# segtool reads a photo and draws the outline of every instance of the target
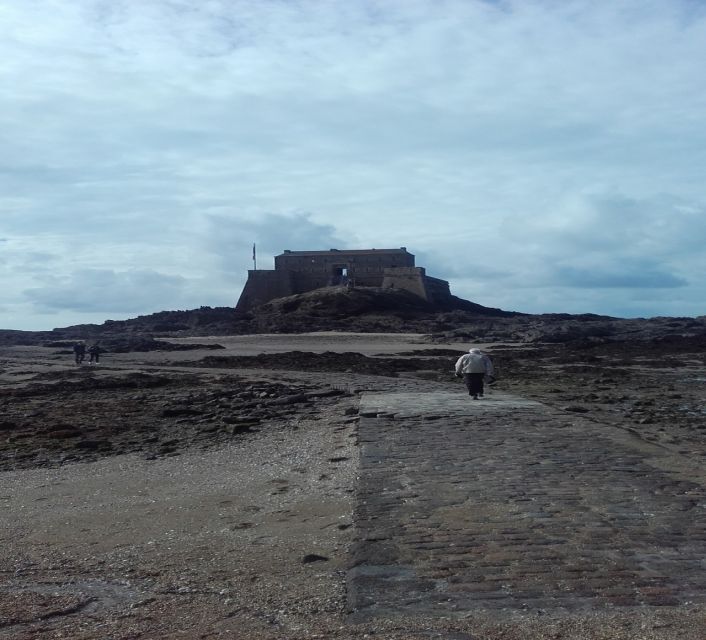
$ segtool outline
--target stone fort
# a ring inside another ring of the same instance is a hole
[[[407,290],[432,303],[441,303],[450,297],[449,282],[428,276],[424,268],[415,266],[415,256],[407,251],[406,246],[396,249],[382,249],[299,251],[286,250],[274,258],[275,270],[249,270],[246,283],[236,306],[236,311],[243,312],[273,299],[306,292],[325,287],[335,286],[397,288]]]

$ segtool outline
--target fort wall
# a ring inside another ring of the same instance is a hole
[[[249,270],[246,283],[236,306],[236,311],[245,311],[276,298],[289,296],[297,292],[294,280],[294,274],[290,272],[279,272],[272,270]]]
[[[382,286],[384,288],[392,288],[405,289],[426,300],[430,300],[425,280],[425,269],[421,267],[407,267],[405,268],[390,268],[385,270]]]
[[[450,287],[449,282],[441,279],[427,276],[425,278],[428,300],[435,303],[442,303],[451,297]]]
[[[236,307],[237,311],[243,312],[276,298],[305,292],[328,286],[378,287],[405,289],[430,302],[439,302],[450,296],[448,282],[427,276],[424,267],[415,267],[415,256],[402,247],[398,249],[339,250],[319,251],[286,251],[275,257],[275,270],[248,270],[248,279]]]

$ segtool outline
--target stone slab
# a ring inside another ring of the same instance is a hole
[[[637,607],[681,607],[706,601],[706,488],[660,467],[654,451],[631,445],[630,438],[617,437],[610,427],[554,412],[540,404],[496,392],[490,401],[474,401],[461,394],[431,391],[427,393],[375,393],[362,397],[360,427],[361,465],[356,514],[358,536],[348,577],[349,609],[352,622],[383,616],[461,616],[480,611],[565,612]]]

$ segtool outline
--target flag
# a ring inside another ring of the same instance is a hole
[[[256,259],[256,246],[254,242],[253,244],[252,253],[252,258],[254,262]]]

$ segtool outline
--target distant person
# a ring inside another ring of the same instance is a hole
[[[103,351],[97,342],[88,348],[89,358],[89,364],[98,364],[99,362],[100,355]]]
[[[465,354],[458,359],[455,365],[455,372],[457,377],[462,377],[470,395],[475,399],[484,398],[484,379],[487,375],[490,380],[493,380],[494,369],[491,359],[478,348],[471,348],[468,354]]]
[[[73,346],[73,351],[75,358],[75,362],[78,366],[84,361],[85,357],[86,349],[86,344],[82,341],[78,341]]]

